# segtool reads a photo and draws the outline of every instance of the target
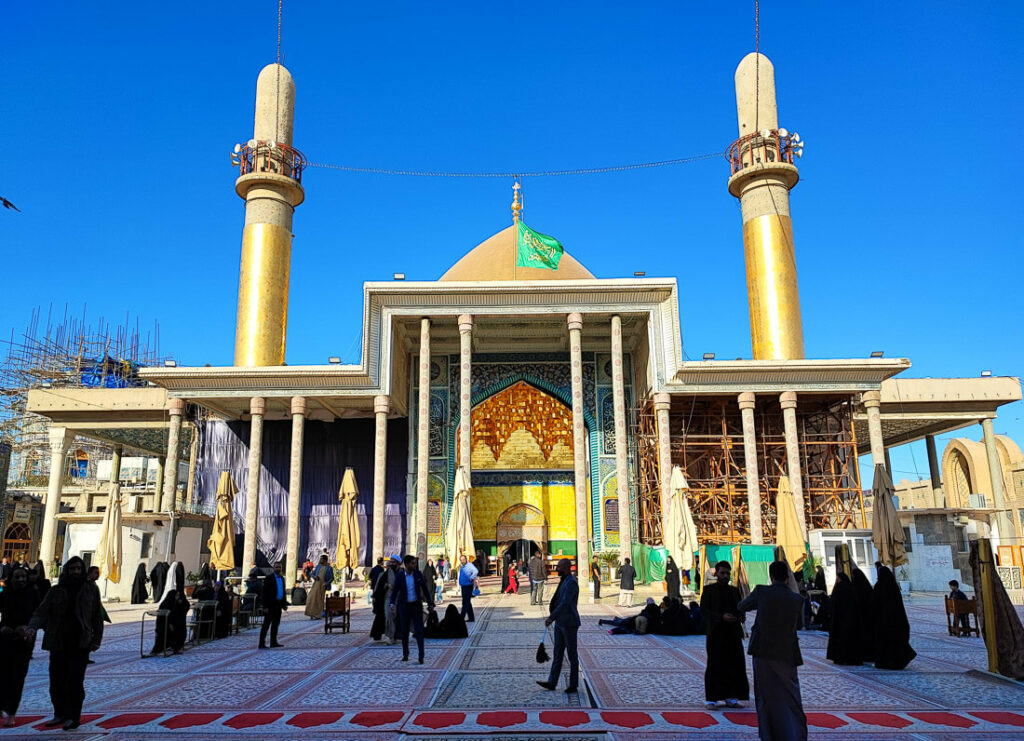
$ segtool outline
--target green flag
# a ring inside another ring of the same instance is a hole
[[[562,246],[555,238],[534,231],[519,220],[518,225],[517,252],[517,267],[527,267],[543,269],[557,270],[559,263],[564,251]]]

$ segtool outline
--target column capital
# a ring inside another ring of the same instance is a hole
[[[780,393],[780,405],[783,410],[790,409],[795,409],[797,402],[797,396],[796,392],[790,391]]]
[[[753,392],[741,392],[738,397],[739,406],[741,410],[754,409],[756,396]]]
[[[49,441],[51,452],[62,454],[67,448],[75,437],[74,431],[63,427],[55,427],[51,426],[48,431]]]
[[[167,400],[167,408],[170,415],[175,416],[183,416],[185,411],[186,403],[184,398],[173,397]]]
[[[301,396],[295,396],[291,398],[291,413],[293,416],[298,415],[306,415],[308,406],[306,397]]]
[[[458,317],[458,324],[460,333],[467,333],[472,331],[474,324],[474,317],[470,314],[460,314]]]
[[[266,408],[266,401],[264,397],[252,397],[250,401],[250,414],[255,415],[264,415]]]
[[[861,401],[866,408],[879,408],[881,399],[880,391],[864,391],[861,396]]]
[[[569,331],[576,330],[582,330],[583,322],[583,317],[581,313],[577,312],[573,312],[567,315],[567,321]]]
[[[653,400],[656,411],[667,410],[670,408],[671,397],[669,393],[665,392],[658,392],[653,395]]]
[[[390,397],[387,395],[378,395],[374,397],[374,413],[378,414],[382,413],[387,415],[390,411]]]

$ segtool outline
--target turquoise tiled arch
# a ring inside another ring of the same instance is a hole
[[[598,469],[598,428],[594,418],[584,404],[584,420],[588,433],[590,465],[592,524],[591,537],[597,549],[599,536],[594,529],[600,521],[600,491]],[[471,408],[494,395],[521,381],[526,383],[557,399],[571,409],[571,399],[559,388],[539,377],[528,373],[515,373],[471,397]],[[459,425],[461,410],[461,405],[452,404],[452,415],[448,433],[448,479],[445,496],[444,528],[447,529],[447,519],[452,507],[455,470],[455,449],[456,431]]]

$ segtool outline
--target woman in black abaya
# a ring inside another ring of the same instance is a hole
[[[878,577],[873,592],[873,606],[875,614],[874,633],[874,641],[875,667],[881,669],[902,670],[916,657],[916,653],[909,643],[910,628],[900,590],[892,572],[889,568],[880,564],[876,564]]]
[[[187,617],[190,604],[184,593],[185,572],[183,564],[175,562],[169,570],[169,580],[166,586],[165,593],[159,605],[159,610],[167,610],[169,614],[158,617],[156,623],[156,637],[151,654],[157,654],[168,648],[180,654],[186,640],[187,626]]]
[[[864,662],[872,662],[874,658],[874,624],[875,618],[873,588],[863,571],[858,568],[853,568],[852,582],[857,594],[859,619],[859,626],[861,637],[861,654]]]
[[[149,595],[146,586],[147,580],[146,568],[144,564],[140,563],[137,569],[135,578],[133,582],[131,594],[131,604],[141,604],[147,601]]]
[[[836,664],[856,666],[862,664],[860,613],[856,590],[849,577],[843,572],[839,570],[831,596],[832,614],[832,622],[829,634],[826,658]]]
[[[675,600],[680,600],[680,573],[677,565],[672,557],[668,555],[665,568],[666,596]]]

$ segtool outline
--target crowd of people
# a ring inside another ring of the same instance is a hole
[[[855,566],[849,575],[840,569],[830,595],[820,566],[814,579],[798,587],[786,561],[769,564],[770,582],[745,595],[732,582],[732,567],[726,560],[713,565],[713,581],[702,587],[700,601],[682,602],[677,569],[671,559],[666,572],[666,594],[659,604],[651,597],[638,614],[600,621],[613,634],[706,635],[705,701],[708,709],[741,707],[751,696],[744,655],[746,613],[756,612],[746,651],[752,658],[755,703],[764,738],[804,739],[807,732],[797,669],[802,664],[797,631],[805,627],[828,631],[827,658],[840,666],[873,663],[879,669],[903,669],[916,655],[909,642],[909,622],[893,571],[877,563],[875,585]],[[72,730],[80,724],[86,666],[102,642],[105,613],[96,584],[99,568],[86,569],[81,557],[67,560],[55,586],[46,579],[44,566],[2,563],[3,589],[0,593],[0,718],[5,726],[14,726],[37,630],[44,630],[42,648],[50,654],[50,692],[55,714],[44,725]],[[367,577],[374,618],[370,633],[372,640],[402,645],[402,661],[410,660],[410,633],[416,642],[418,663],[423,664],[425,638],[467,638],[467,623],[474,621],[473,598],[479,594],[478,558],[462,556],[454,567],[446,556],[421,564],[415,556],[380,558]],[[160,608],[152,654],[181,651],[187,639],[187,615],[193,606],[186,594],[184,565],[157,563],[149,574],[140,564],[132,589],[132,603],[148,600],[147,582]],[[558,585],[550,601],[545,626],[553,635],[553,658],[548,678],[537,683],[548,691],[556,689],[566,655],[570,664],[566,692],[578,692],[579,585],[569,558],[557,562]],[[254,567],[244,585],[263,615],[258,648],[278,648],[278,627],[289,602],[280,562],[266,576]],[[204,564],[191,599],[201,605],[195,628],[200,639],[225,637],[232,630],[232,588],[213,581],[209,566]],[[539,550],[527,562],[507,560],[502,593],[519,594],[519,578],[529,579],[531,604],[543,605],[548,568]],[[324,554],[308,575],[313,584],[305,608],[307,617],[321,618],[335,571]],[[620,605],[630,606],[636,573],[627,558],[620,570]],[[436,612],[448,583],[460,593],[461,607],[449,603],[442,619]],[[600,570],[595,559],[589,572],[599,601]],[[956,582],[951,582],[951,599],[966,599]]]

